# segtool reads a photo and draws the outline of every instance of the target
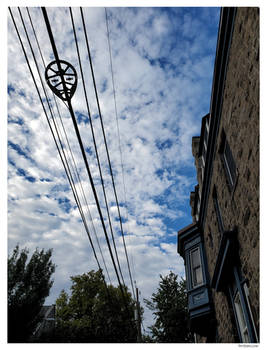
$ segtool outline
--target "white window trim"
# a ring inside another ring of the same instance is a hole
[[[234,297],[234,304],[238,322],[238,325],[240,332],[242,340],[245,343],[250,343],[249,338],[248,327],[246,321],[245,314],[244,316],[244,311],[242,306],[241,299],[239,291],[237,291]],[[246,339],[246,335],[247,333],[247,337],[248,339]]]
[[[259,342],[257,333],[254,320],[250,304],[249,295],[249,291],[246,283],[245,282],[243,286],[247,302],[250,315],[250,319],[251,318],[254,331],[257,343],[258,342]]]

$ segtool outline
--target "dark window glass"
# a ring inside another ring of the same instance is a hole
[[[224,151],[223,155],[227,173],[231,187],[233,187],[235,183],[236,179],[236,167],[235,162],[233,158],[231,150],[227,141],[228,140],[225,140],[225,144]]]
[[[230,190],[233,190],[236,183],[237,177],[237,171],[235,161],[233,157],[231,149],[228,142],[226,138],[225,132],[223,130],[222,135],[220,150],[221,156],[222,158],[225,171]]]
[[[225,230],[224,229],[223,221],[219,204],[218,200],[216,187],[214,185],[213,192],[213,199],[215,211],[218,224],[219,230],[221,233]]]

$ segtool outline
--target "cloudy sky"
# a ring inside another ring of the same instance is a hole
[[[149,298],[157,289],[160,274],[167,275],[170,270],[184,278],[183,259],[177,255],[177,231],[191,223],[189,197],[196,184],[196,174],[191,149],[192,136],[200,135],[201,119],[209,110],[220,9],[203,7],[134,8],[118,7],[107,8],[107,13],[114,79],[117,114],[115,109],[105,8],[83,8],[103,121],[120,207],[125,238],[132,275],[141,293],[140,299]],[[90,244],[51,133],[10,16],[8,13],[8,252],[12,252],[17,243],[22,247],[28,247],[31,252],[37,247],[46,249],[53,248],[53,260],[57,266],[50,295],[45,304],[53,304],[63,288],[68,291],[70,284],[70,276],[84,273],[97,267]],[[72,102],[109,236],[110,232],[88,115],[69,9],[65,8],[46,8],[60,58],[72,64],[78,73],[78,85]],[[131,289],[129,276],[119,224],[118,215],[94,90],[79,7],[72,9],[80,52],[90,110],[105,186],[119,260],[126,285]],[[62,101],[56,97],[58,109],[69,141],[87,200],[88,207],[80,194],[79,179],[75,180],[101,266],[104,267],[93,230],[95,229],[112,283],[118,285],[87,174],[68,109]],[[54,59],[43,16],[40,8],[30,8],[29,10],[46,66]],[[50,120],[51,116],[17,8],[11,8]],[[42,77],[45,71],[26,9],[20,8]],[[71,159],[51,89],[44,85],[51,101],[69,163]],[[144,324],[146,328],[152,321],[151,315],[146,309]],[[89,207],[93,223],[87,214]]]

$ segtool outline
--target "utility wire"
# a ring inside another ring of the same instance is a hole
[[[69,141],[63,122],[58,106],[54,93],[53,96],[56,107],[60,120],[62,128],[64,132],[65,138],[67,142],[68,147],[75,169],[74,171],[73,166],[71,162],[72,169],[75,175],[76,179],[78,183],[83,196],[84,201],[85,201],[89,218],[92,225],[94,235],[96,239],[97,243],[107,275],[111,285],[111,282],[110,277],[108,271],[102,251],[96,232],[92,217],[82,184],[75,160]],[[46,67],[45,62],[39,43],[31,17],[28,7],[26,7],[28,15],[34,35],[43,64],[45,70]]]
[[[95,226],[93,222],[93,220],[89,207],[85,194],[81,179],[78,171],[77,167],[72,150],[71,149],[69,142],[64,125],[59,110],[58,111],[62,127],[64,131],[65,137],[67,141],[68,146],[70,151],[71,156],[75,169],[75,173],[77,181],[80,187],[81,192],[86,205],[87,211],[92,227],[94,235],[96,239],[97,243],[102,259],[110,284],[111,284],[111,281],[106,264],[103,254],[98,237],[96,231]],[[57,108],[58,110],[58,105]]]
[[[112,59],[110,40],[108,21],[107,10],[105,7],[105,14],[106,24],[107,34],[109,53],[110,63],[112,82],[113,90],[113,94],[115,111],[117,130],[119,147],[121,164],[122,174],[123,185],[124,195],[124,203],[126,210],[126,217],[128,223],[128,212],[126,196],[126,188],[125,184],[124,171],[122,155],[121,140],[120,135],[118,118],[117,103],[115,86],[114,79],[114,75]],[[130,267],[128,256],[126,248],[126,244],[124,244],[125,253],[127,260],[128,269],[133,293],[134,293],[134,289],[132,277]],[[132,260],[132,265],[134,269],[133,257]],[[135,295],[133,294],[133,295],[135,299]]]
[[[75,193],[75,189],[73,188],[72,179],[71,179],[62,156],[52,127],[45,107],[34,75],[23,43],[19,32],[12,12],[9,6],[9,10],[16,32],[19,40],[26,60],[28,67],[34,83],[37,92],[42,106],[49,126],[51,132],[58,152],[62,162],[63,166],[71,187],[76,203],[78,208],[80,208],[78,199]],[[89,235],[89,239],[93,250],[94,256],[97,262],[99,269],[102,270],[99,263],[93,244]],[[32,48],[30,42],[24,22],[19,8],[18,7],[19,12],[23,25],[29,44],[32,50]],[[82,212],[80,212],[85,226],[86,229],[87,227],[87,232],[89,232],[86,223],[82,214]],[[37,62],[33,51],[32,51],[34,59],[36,64],[37,64]],[[40,75],[40,79],[43,87],[44,89],[44,86]],[[39,74],[40,74],[39,70],[38,65],[36,65]],[[47,96],[46,94],[46,98],[47,100]]]
[[[89,106],[86,89],[83,71],[81,61],[79,48],[78,43],[75,26],[73,18],[72,9],[70,8],[69,7],[71,19],[76,46],[79,64],[82,80],[84,93],[87,107],[88,115],[90,123],[91,131],[93,139],[94,147],[96,155],[99,172],[101,181],[102,188],[104,196],[105,204],[107,212],[108,218],[113,244],[116,257],[118,266],[122,280],[123,284],[125,284],[119,260],[115,242],[112,225],[109,211],[108,207],[108,203],[105,189],[104,180],[102,174],[101,166],[97,149],[94,130],[90,111]]]
[[[118,211],[120,225],[124,248],[125,249],[128,266],[128,268],[129,268],[129,264],[127,251],[125,242],[121,216],[119,206],[117,194],[115,186],[114,176],[113,175],[110,158],[107,143],[104,127],[100,106],[97,90],[94,73],[92,61],[88,39],[87,32],[84,19],[82,8],[80,8],[82,19],[87,48],[91,71],[93,82],[96,99],[97,103],[101,126],[102,131],[105,145],[108,161],[110,173],[112,181],[112,184],[116,202],[116,204]],[[132,283],[133,295],[134,296],[135,295],[133,285]],[[130,269],[129,269],[129,273],[131,277],[131,274]],[[131,280],[132,282],[132,277]]]
[[[75,117],[70,98],[67,102],[70,113],[73,123],[75,131],[79,144],[84,161],[88,175],[91,186],[95,199],[95,200],[99,214],[103,229],[107,242],[110,254],[115,271],[118,281],[123,298],[124,299],[126,308],[128,309],[123,288],[121,283],[110,244],[105,225],[103,216],[98,198],[91,173],[82,141],[77,123]],[[66,96],[68,96],[64,78],[61,71],[60,62],[53,36],[50,24],[45,7],[42,7],[42,11],[47,28],[50,40],[53,50],[54,56],[58,66],[58,70],[60,73],[63,87]]]
[[[75,185],[69,166],[64,150],[64,148],[60,138],[58,130],[50,103],[49,102],[46,90],[44,86],[40,72],[36,58],[31,44],[25,24],[21,13],[20,9],[18,8],[21,19],[27,39],[34,59],[35,63],[39,76],[45,95],[49,108],[52,118],[54,125],[60,144],[64,159],[65,159],[65,163],[64,162],[62,158],[63,164],[65,164],[66,164],[67,168],[67,174],[69,174],[69,177],[71,185],[76,201],[76,203],[80,212],[82,219],[84,223],[87,234],[92,247],[93,251],[95,254],[97,261],[99,269],[101,269],[99,262],[97,258],[93,244],[90,235],[89,231],[82,208],[77,192]]]
[[[48,104],[52,119],[54,126],[60,145],[64,160],[64,163],[67,167],[67,172],[69,175],[71,182],[72,187],[74,190],[78,203],[78,208],[82,208],[77,192],[75,185],[69,166],[65,153],[64,149],[59,133],[58,127],[56,121],[54,117],[53,109],[48,99],[48,97],[47,92],[42,79],[39,68],[34,51],[33,50],[24,21],[19,7],[18,9],[21,19],[28,43],[30,47],[39,76],[45,95],[47,103]],[[82,211],[82,215],[84,218],[84,215]]]

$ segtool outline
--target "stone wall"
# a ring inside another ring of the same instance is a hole
[[[257,328],[259,324],[259,8],[238,8],[237,11],[233,36],[230,53],[223,100],[222,114],[215,155],[206,222],[204,230],[204,237],[209,273],[212,278],[219,247],[220,238],[212,196],[212,188],[215,183],[225,230],[232,229],[236,225],[238,229],[238,239],[240,246],[239,252],[243,277],[247,277],[252,310]],[[222,293],[213,293],[216,317],[218,324],[218,341],[225,342],[235,342],[235,337],[231,319],[231,315],[226,298]],[[229,190],[219,150],[222,130],[224,131],[239,173],[234,191]]]

